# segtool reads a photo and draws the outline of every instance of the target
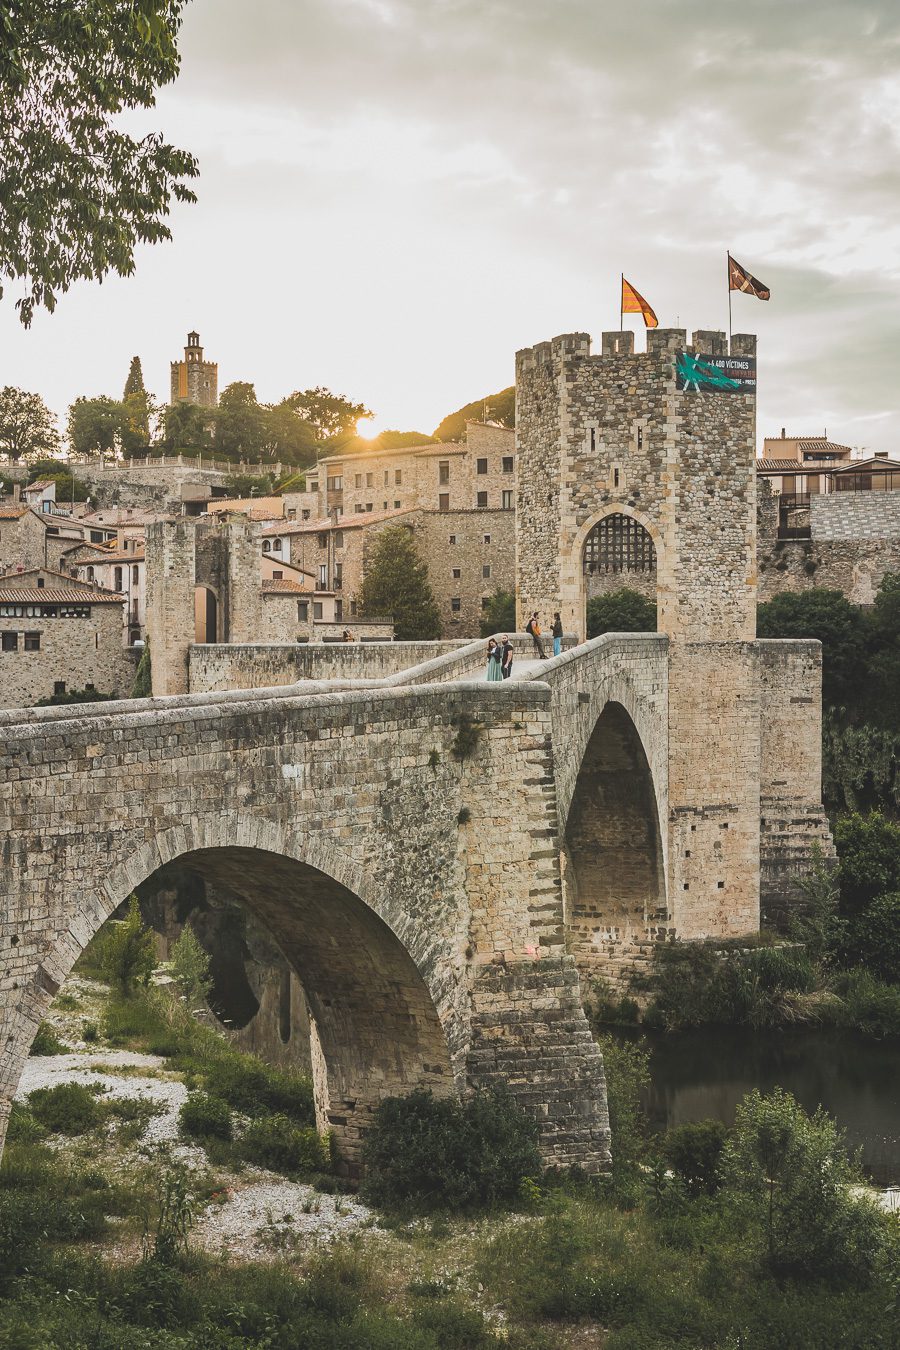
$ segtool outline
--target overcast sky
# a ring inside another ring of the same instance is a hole
[[[61,416],[77,394],[121,394],[132,354],[140,354],[148,387],[162,399],[189,328],[198,328],[209,358],[219,362],[219,384],[249,379],[265,402],[318,383],[368,403],[384,426],[430,431],[447,411],[513,381],[515,350],[563,332],[617,327],[620,270],[647,296],[664,326],[726,327],[726,248],[772,289],[770,303],[734,296],[734,329],[759,332],[759,434],[822,432],[849,444],[900,452],[900,315],[900,6],[893,0],[429,0],[190,0],[181,37],[182,74],[138,125],[160,129],[200,158],[199,202],[173,212],[174,242],[141,250],[134,278],[78,287],[24,333],[14,315],[12,289],[0,309],[1,381],[39,391]]]

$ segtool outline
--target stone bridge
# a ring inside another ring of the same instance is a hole
[[[424,1084],[440,1095],[501,1082],[539,1120],[546,1163],[600,1168],[610,1155],[603,1066],[582,1009],[579,975],[612,974],[621,952],[678,930],[699,936],[753,867],[759,894],[760,796],[753,825],[735,806],[730,821],[674,794],[669,775],[668,639],[661,635],[605,635],[544,663],[520,662],[516,680],[485,683],[480,641],[374,680],[320,681],[109,704],[4,712],[0,812],[3,871],[0,1090],[3,1124],[37,1025],[85,945],[127,896],[165,864],[178,861],[239,897],[267,926],[304,987],[311,1015],[319,1124],[333,1130],[348,1171],[357,1170],[366,1122],[380,1099]],[[773,671],[759,779],[765,801],[774,802],[784,736],[796,732],[797,690],[818,680],[817,643],[750,643],[762,690]],[[795,817],[818,801],[817,765],[793,779],[779,810]],[[684,811],[699,832],[690,910],[682,893]]]

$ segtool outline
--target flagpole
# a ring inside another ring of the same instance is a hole
[[[624,274],[620,272],[620,333],[624,333]]]
[[[730,266],[731,258],[730,251],[727,251],[727,273],[728,295],[729,319],[729,353],[730,355],[732,336],[732,310],[731,287],[731,275]]]

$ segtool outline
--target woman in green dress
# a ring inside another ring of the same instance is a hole
[[[488,641],[487,654],[487,680],[491,682],[502,681],[503,677],[502,670],[502,647],[492,638]]]

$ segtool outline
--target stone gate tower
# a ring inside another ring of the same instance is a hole
[[[759,927],[761,866],[784,870],[784,859],[765,830],[765,817],[786,818],[787,804],[819,799],[820,702],[818,660],[786,651],[786,644],[756,643],[755,336],[734,334],[729,351],[724,333],[699,331],[688,345],[685,330],[650,330],[646,354],[636,355],[630,332],[603,333],[601,354],[591,356],[588,334],[568,334],[518,353],[516,379],[518,471],[517,582],[520,628],[530,612],[538,609],[544,623],[559,609],[565,629],[586,637],[586,577],[595,570],[627,571],[629,562],[655,569],[659,631],[667,636],[667,775],[664,819],[659,819],[665,892],[627,941],[745,935]],[[793,765],[777,765],[790,747],[774,744],[772,728],[793,714],[809,719],[796,729],[804,741]],[[593,813],[601,821],[608,806],[600,778]],[[603,874],[604,845],[602,825],[596,826],[597,870]],[[623,935],[607,916],[606,936],[612,943]],[[809,862],[808,831],[799,850]],[[821,813],[810,830],[823,834]]]

